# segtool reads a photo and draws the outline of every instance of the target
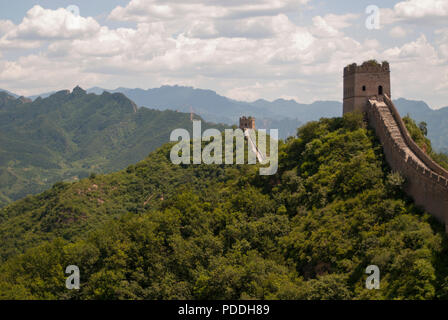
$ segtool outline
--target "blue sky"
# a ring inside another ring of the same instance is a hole
[[[58,0],[34,1],[30,0],[12,1],[0,0],[0,88],[25,95],[70,88],[80,85],[84,87],[100,86],[105,88],[126,87],[150,88],[168,84],[176,84],[211,89],[232,98],[244,100],[290,98],[304,103],[319,100],[342,100],[342,69],[346,64],[371,59],[390,61],[392,70],[392,98],[404,97],[409,99],[426,100],[434,109],[448,105],[448,0],[361,1],[277,0],[98,0],[92,1]],[[368,29],[366,7],[373,5],[379,9],[379,29]],[[80,13],[79,17],[66,9],[70,6],[76,6]]]
[[[99,16],[110,11],[119,5],[125,6],[129,1],[125,0],[93,0],[95,1],[87,0],[80,1],[66,0],[46,0],[42,1],[32,0],[8,1],[2,0],[0,3],[0,19],[9,19],[16,23],[20,23],[27,12],[31,8],[35,5],[39,5],[45,8],[50,9],[65,8],[71,5],[76,5],[83,9],[81,14],[87,16]]]

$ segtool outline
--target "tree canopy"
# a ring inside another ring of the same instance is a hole
[[[152,153],[148,158],[117,173],[93,176],[74,183],[60,183],[42,194],[18,201],[0,210],[0,258],[0,299],[442,299],[447,298],[448,265],[447,242],[443,227],[406,197],[402,190],[405,180],[388,168],[381,146],[371,130],[365,127],[361,115],[347,114],[343,118],[325,119],[309,123],[298,129],[297,135],[279,143],[279,172],[273,176],[259,176],[257,166],[241,165],[172,165],[169,159],[170,145],[166,145]],[[64,269],[69,265],[78,265],[81,272],[81,290],[66,290]],[[370,265],[377,265],[381,272],[381,290],[365,289],[365,268]]]

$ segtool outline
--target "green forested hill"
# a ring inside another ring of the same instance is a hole
[[[0,93],[0,206],[24,197],[29,194],[34,194],[44,191],[58,181],[74,181],[87,177],[91,172],[99,173],[110,172],[122,169],[145,158],[152,151],[168,141],[170,132],[176,128],[191,129],[190,115],[171,111],[159,111],[138,107],[121,93],[88,94],[78,86],[72,92],[62,91],[44,99],[38,98],[33,102],[23,98],[16,99],[4,92]],[[210,125],[204,123],[204,128]]]
[[[353,115],[312,122],[299,129],[298,136],[280,144],[279,172],[274,176],[259,176],[256,166],[197,165],[175,166],[169,160],[170,144],[150,154],[145,160],[117,173],[93,176],[78,182],[58,184],[44,193],[18,201],[0,210],[0,299],[340,299],[421,299],[448,298],[447,239],[442,226],[414,205],[402,192],[403,179],[390,171],[384,159],[381,147],[371,131],[364,128],[361,117]],[[70,291],[65,288],[65,268],[69,265],[78,265],[81,271],[81,289]],[[381,290],[365,290],[365,267],[374,264],[381,270]]]

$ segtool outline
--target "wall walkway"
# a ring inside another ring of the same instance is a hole
[[[368,118],[369,124],[375,131],[383,146],[386,159],[393,170],[398,172],[406,178],[405,188],[405,192],[413,198],[416,204],[422,207],[446,226],[448,225],[448,171],[442,168],[429,157],[411,138],[402,119],[392,101],[386,96],[381,99],[373,97],[368,100]]]

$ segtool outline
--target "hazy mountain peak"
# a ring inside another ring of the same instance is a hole
[[[13,93],[9,91],[4,89],[0,89],[0,93],[3,93],[1,92],[8,94],[10,96],[15,97],[13,98],[17,98],[19,97],[18,95]]]
[[[399,98],[395,100],[398,104],[405,105],[414,111],[425,111],[425,112],[429,111],[433,111],[434,110],[430,108],[426,102],[419,100],[410,100],[403,98]]]
[[[18,98],[16,99],[23,103],[31,103],[32,101],[32,100],[23,96],[21,96]]]
[[[0,107],[6,104],[10,101],[15,100],[16,98],[10,95],[6,92],[4,91],[0,91]]]
[[[50,95],[49,98],[53,98],[64,97],[70,95],[70,90],[62,90],[58,91]]]
[[[122,93],[117,92],[112,94],[112,98],[120,104],[130,108],[134,113],[136,113],[138,109],[137,105],[125,95]]]
[[[41,192],[57,181],[65,180],[72,181],[86,177],[92,172],[109,172],[122,169],[129,165],[141,160],[151,151],[169,141],[171,131],[177,128],[191,128],[190,114],[171,111],[161,111],[144,108],[139,109],[127,96],[121,93],[86,94],[82,88],[78,87],[71,90],[62,90],[46,98],[38,97],[31,104],[27,98],[16,98],[0,91],[0,159],[0,207],[14,200],[25,197],[29,193]],[[226,127],[204,122],[204,128],[211,127],[222,129]]]
[[[76,86],[72,91],[72,95],[77,96],[81,96],[86,94],[86,91],[79,86]]]

